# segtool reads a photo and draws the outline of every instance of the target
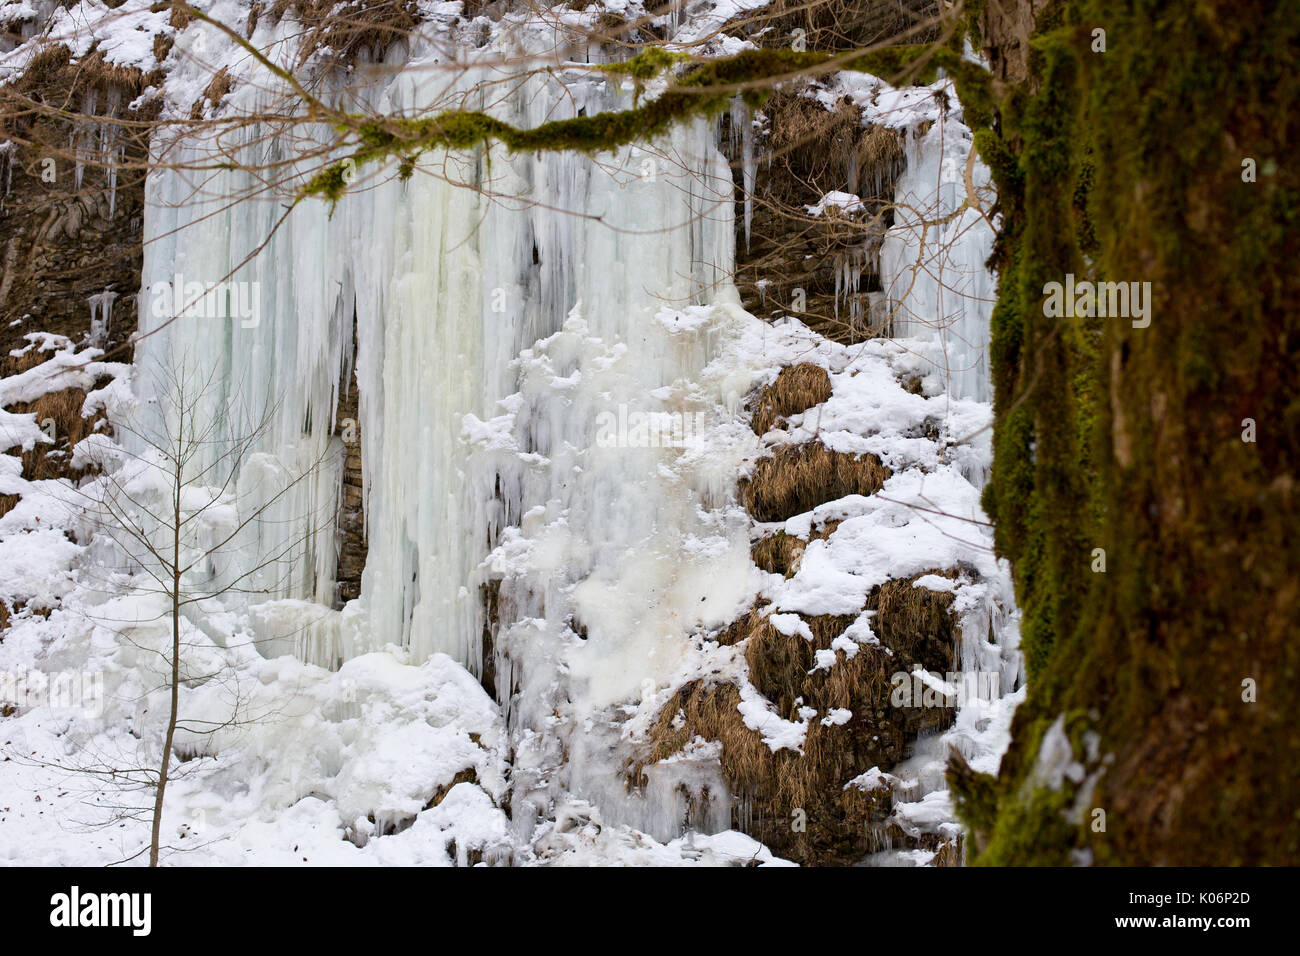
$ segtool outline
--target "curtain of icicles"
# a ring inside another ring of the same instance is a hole
[[[239,518],[266,509],[200,571],[214,582],[240,579],[253,626],[267,653],[292,652],[325,667],[392,643],[417,663],[441,651],[491,681],[518,737],[514,757],[518,825],[544,810],[548,773],[563,765],[567,785],[618,818],[671,837],[682,813],[678,771],[651,773],[644,804],[634,808],[609,757],[616,728],[587,718],[667,682],[692,630],[724,625],[751,592],[748,519],[731,498],[738,467],[754,440],[737,415],[745,382],[709,363],[743,320],[729,278],[734,262],[734,188],[711,121],[680,125],[657,143],[599,155],[426,154],[411,178],[364,168],[337,208],[312,200],[285,212],[295,184],[280,164],[297,162],[308,175],[300,126],[292,137],[259,122],[224,133],[221,146],[247,168],[213,171],[213,143],[190,139],[172,144],[147,184],[141,330],[136,386],[146,423],[167,411],[155,384],[184,372],[216,439],[240,440],[266,416],[266,430],[242,459],[229,508],[200,532],[220,541]],[[895,334],[940,336],[954,395],[988,400],[987,331],[994,283],[983,267],[992,233],[972,210],[934,226],[965,198],[959,177],[970,144],[959,124],[941,123],[910,145],[895,220],[879,262],[886,298],[898,299]],[[499,72],[461,64],[449,71],[425,62],[358,93],[374,111],[413,114],[445,107],[484,108],[517,127],[626,107],[633,97],[609,82],[539,72],[503,86]],[[334,611],[339,491],[346,441],[360,436],[369,549],[359,599]],[[602,441],[602,432],[641,414],[715,430],[708,446]],[[748,110],[733,113],[747,194],[757,169]],[[721,778],[694,783],[717,797],[705,813],[715,829],[727,826],[732,810]],[[359,390],[358,422],[339,421],[339,391],[355,374]],[[234,106],[250,113],[272,105],[268,93],[249,83]],[[487,606],[494,608],[493,647],[483,647]],[[561,719],[581,733],[552,732]]]
[[[972,145],[970,131],[955,119],[945,118],[920,136],[915,128],[907,132],[907,164],[895,187],[894,227],[888,232],[880,253],[880,273],[895,336],[937,338],[942,346],[948,390],[955,397],[991,402],[988,344],[991,313],[996,297],[996,279],[984,265],[992,250],[994,234],[991,224],[974,209],[960,208],[966,199],[965,170]],[[981,161],[974,162],[971,180],[984,206],[991,205],[990,173]]]
[[[505,526],[517,525],[531,507],[564,514],[583,544],[571,546],[569,582],[594,568],[618,576],[624,557],[681,508],[644,498],[661,492],[641,479],[654,463],[642,455],[589,455],[599,413],[690,377],[709,360],[705,329],[683,338],[655,318],[663,309],[684,309],[729,293],[725,278],[733,259],[731,183],[710,122],[681,125],[652,148],[632,148],[590,159],[567,153],[427,155],[405,183],[388,170],[365,170],[332,214],[324,202],[303,202],[280,224],[289,187],[267,193],[262,172],[161,169],[148,179],[141,323],[143,330],[137,391],[149,396],[158,370],[191,369],[205,383],[204,414],[228,439],[246,435],[269,407],[269,429],[245,461],[236,487],[241,514],[275,501],[227,553],[229,576],[271,553],[284,555],[250,579],[262,626],[294,630],[293,648],[323,665],[390,643],[407,647],[416,661],[442,651],[478,671],[482,658],[484,560]],[[631,94],[605,82],[534,76],[486,102],[475,87],[501,78],[487,69],[399,70],[383,88],[366,91],[376,110],[414,113],[450,103],[483,108],[518,126],[630,106]],[[360,393],[359,432],[364,462],[368,553],[360,600],[338,614],[297,602],[332,606],[337,544],[333,524],[347,424],[337,419],[339,389],[355,368]],[[222,139],[249,168],[265,169],[292,158],[302,144],[252,123]],[[540,375],[520,354],[558,332],[562,335],[536,354],[572,385],[552,390],[554,402],[520,392]],[[165,154],[172,167],[211,165],[211,144],[181,141]],[[470,441],[465,416],[506,430],[508,448]],[[230,285],[194,305],[203,287],[226,280]],[[318,460],[310,478],[283,489]],[[169,321],[182,304],[194,312]]]

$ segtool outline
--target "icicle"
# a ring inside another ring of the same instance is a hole
[[[754,122],[747,105],[737,96],[736,100],[740,101],[745,124],[742,128],[741,146],[742,160],[741,170],[745,189],[745,249],[749,251],[749,240],[750,226],[754,220],[754,187],[757,182],[758,163],[754,163]]]
[[[754,156],[754,135],[752,114],[742,97],[738,96],[733,99],[731,109],[731,122],[734,138],[736,128],[740,129],[743,200],[743,217],[746,248],[748,250],[750,243],[753,208],[753,196],[756,183],[757,162]]]
[[[109,191],[109,208],[108,212],[110,220],[114,218],[116,205],[116,194],[118,179],[118,168],[124,156],[122,148],[117,147],[110,158],[107,172]]]
[[[86,129],[84,125],[89,123],[88,118],[94,116],[98,100],[98,91],[93,89],[83,93],[81,103],[81,112],[83,127],[82,131],[75,131],[71,134],[70,147],[75,151],[76,159],[74,170],[74,180],[75,190],[79,192],[82,187],[85,163],[89,151],[87,140],[94,135],[93,128]]]
[[[359,430],[365,468],[369,555],[362,586],[367,632],[357,647],[406,644],[417,661],[442,650],[477,670],[481,665],[482,614],[475,575],[488,541],[522,512],[524,474],[484,475],[487,489],[475,486],[460,422],[468,412],[485,421],[500,412],[495,403],[518,390],[516,358],[537,340],[558,332],[579,299],[591,334],[613,344],[645,327],[664,304],[702,302],[728,270],[733,257],[730,219],[718,215],[716,178],[727,176],[706,121],[680,126],[665,139],[653,171],[621,185],[589,160],[570,154],[509,157],[495,153],[490,166],[469,161],[460,167],[467,182],[482,175],[500,195],[547,195],[549,206],[520,208],[489,200],[473,190],[423,175],[348,195],[330,219],[323,204],[302,204],[260,255],[228,280],[233,292],[250,292],[261,321],[185,316],[142,344],[142,362],[172,368],[187,355],[222,370],[214,415],[241,394],[281,396],[267,450],[297,449],[308,460],[342,445],[333,433],[338,385],[353,359],[360,388]],[[149,177],[144,278],[147,290],[217,283],[270,233],[279,205],[261,202],[226,203],[224,198],[257,188],[249,174],[225,171],[195,194],[194,180],[172,169]],[[326,600],[333,590],[334,540],[327,531],[304,540],[273,576],[270,598]],[[510,123],[534,127],[570,105],[572,91],[545,77],[530,78],[515,97],[494,106]],[[414,71],[396,74],[385,94],[398,107],[428,105],[491,77],[471,69],[457,78]],[[682,362],[698,363],[704,351],[665,334],[645,362],[635,394],[678,378]],[[520,438],[522,450],[550,448],[570,426],[549,412],[529,419]],[[338,496],[324,475],[284,503],[283,518]],[[625,106],[630,96],[602,82],[580,92],[590,113]],[[255,152],[268,141],[267,130],[253,123],[239,133]],[[191,144],[177,164],[204,161],[202,144]],[[664,236],[690,223],[689,242],[666,242]],[[142,302],[142,329],[164,321]],[[623,281],[626,262],[638,262],[639,282]],[[628,154],[627,168],[639,169],[643,150]],[[269,159],[257,151],[248,166],[263,169]],[[351,352],[354,299],[357,351]]]
[[[116,205],[116,193],[118,177],[118,166],[123,155],[123,147],[117,145],[119,131],[116,125],[110,122],[100,123],[99,155],[100,160],[106,167],[106,178],[109,191],[108,200],[108,212],[110,221],[114,216]],[[114,86],[108,88],[105,118],[115,119],[120,105],[120,90]]]
[[[835,316],[838,320],[838,312],[839,304],[843,290],[843,267],[842,269],[843,258],[841,253],[836,253],[833,265],[835,284],[833,300],[833,307]]]
[[[106,341],[111,322],[113,303],[119,294],[106,287],[102,292],[89,296],[87,300],[90,308],[90,324],[89,343],[96,347],[101,347]]]
[[[970,208],[946,222],[932,223],[958,208],[965,198],[962,174],[971,146],[968,131],[957,120],[944,119],[920,136],[915,128],[908,133],[906,169],[895,184],[895,222],[880,246],[879,271],[884,294],[892,309],[905,297],[907,306],[894,309],[894,335],[936,340],[941,348],[950,395],[991,402],[991,379],[989,371],[989,334],[991,309],[996,296],[996,279],[983,267],[992,249],[993,232],[986,219]],[[990,181],[987,167],[976,161],[973,177],[977,190]]]
[[[11,193],[13,164],[17,149],[17,144],[10,141],[6,141],[0,144],[0,154],[4,159],[4,192],[0,200],[0,212],[4,211],[4,202]]]

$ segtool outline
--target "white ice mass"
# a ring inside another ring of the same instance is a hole
[[[835,345],[791,319],[771,326],[744,312],[732,284],[734,187],[714,122],[697,119],[655,142],[589,158],[566,153],[426,155],[409,180],[366,166],[340,203],[292,202],[293,190],[322,159],[272,124],[249,122],[214,138],[158,136],[148,191],[135,365],[93,370],[115,382],[91,396],[125,427],[160,428],[170,413],[157,383],[183,369],[206,383],[201,414],[218,448],[268,423],[231,484],[214,454],[195,459],[204,479],[187,490],[194,554],[203,555],[254,511],[260,518],[191,572],[191,586],[216,595],[186,608],[180,775],[167,799],[168,864],[781,863],[732,825],[732,803],[709,740],[649,769],[645,791],[628,791],[623,772],[630,748],[677,686],[712,668],[740,686],[744,720],[774,749],[800,747],[810,721],[845,723],[848,710],[784,721],[749,683],[743,658],[708,639],[761,596],[772,604],[774,627],[797,629],[804,614],[856,613],[873,585],[940,567],[977,570],[951,587],[962,632],[960,667],[1001,673],[1003,696],[966,703],[950,731],[921,741],[897,768],[901,827],[957,827],[943,784],[944,755],[954,746],[979,770],[996,770],[1021,678],[1011,586],[977,500],[989,466],[988,320],[996,281],[984,267],[993,231],[980,209],[963,207],[970,136],[955,112],[917,133],[935,99],[899,97],[892,124],[909,128],[907,164],[880,267],[898,338]],[[23,480],[0,456],[0,492],[25,495],[0,521],[0,599],[23,606],[0,645],[0,671],[26,682],[14,714],[0,723],[5,806],[0,815],[0,862],[108,864],[138,852],[148,821],[112,810],[117,794],[88,774],[104,767],[156,764],[165,699],[162,651],[171,634],[159,595],[82,509],[95,487]],[[744,401],[796,361],[827,369],[833,398],[790,423],[792,441],[816,435],[831,450],[878,455],[894,474],[876,498],[848,497],[785,522],[792,534],[829,515],[843,522],[832,538],[810,542],[798,573],[784,580],[756,569],[736,484],[761,452]],[[484,109],[517,126],[630,106],[634,90],[564,66],[548,27],[505,23],[452,60],[446,36],[417,37],[383,82],[323,93],[373,111],[411,114],[446,104]],[[223,109],[251,114],[278,104],[286,91],[209,27],[177,33],[168,104],[186,112],[214,59],[240,78]],[[350,436],[361,442],[368,554],[359,598],[335,608],[337,489]],[[252,296],[254,322],[174,314],[150,297],[182,276]],[[597,441],[602,416],[637,414],[698,424],[668,448],[624,427],[617,442]],[[31,688],[69,672],[103,674],[102,699],[64,707]],[[146,449],[123,428],[78,450],[128,477]],[[499,86],[501,58],[523,52],[561,65]],[[42,440],[34,422],[4,412],[0,437],[13,454]],[[708,833],[682,831],[683,801],[708,786]],[[288,57],[293,22],[259,24],[253,43]],[[360,399],[356,422],[342,422],[337,402],[355,373]],[[245,5],[217,0],[210,15],[244,23]],[[867,614],[841,648],[872,640]],[[854,195],[827,196],[821,208],[853,209]],[[987,188],[988,171],[972,163],[975,188]],[[255,591],[216,593],[231,579]]]

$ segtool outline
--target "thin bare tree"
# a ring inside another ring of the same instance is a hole
[[[147,806],[125,801],[112,807],[119,819],[150,819],[149,866],[159,865],[166,794],[175,774],[177,733],[207,737],[224,729],[268,719],[270,713],[247,713],[237,685],[229,717],[222,720],[186,719],[181,712],[181,684],[231,677],[186,664],[188,610],[233,594],[239,602],[290,595],[295,562],[311,537],[327,531],[335,519],[332,507],[286,517],[277,512],[292,492],[321,473],[342,450],[330,443],[311,460],[292,470],[271,492],[242,502],[236,485],[249,456],[264,446],[275,411],[274,403],[264,402],[255,417],[212,415],[210,403],[218,386],[212,373],[203,378],[184,360],[158,374],[157,398],[147,416],[115,424],[121,443],[94,443],[87,455],[100,475],[71,493],[92,536],[108,542],[117,559],[112,575],[130,574],[132,593],[164,597],[168,639],[163,651],[163,685],[169,701],[157,765],[123,766],[113,755],[87,754],[75,765],[42,763],[101,780],[107,778],[118,790],[151,794]],[[212,508],[246,505],[215,533],[201,521]],[[112,619],[98,614],[92,619],[134,642],[129,629],[148,621]],[[223,560],[234,555],[240,562],[225,570]],[[261,546],[250,551],[248,537],[252,532]],[[158,652],[144,643],[134,643],[138,649]]]

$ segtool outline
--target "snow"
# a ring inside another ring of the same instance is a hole
[[[19,602],[34,607],[50,607],[71,590],[73,583],[73,564],[83,549],[67,538],[62,530],[46,528],[7,536],[0,552],[0,599],[10,604]]]
[[[49,442],[49,438],[36,423],[35,413],[13,413],[0,409],[0,451],[6,451],[18,446],[23,451],[31,451],[36,444]]]
[[[864,211],[865,205],[857,195],[841,191],[830,191],[822,196],[817,204],[804,207],[811,216],[823,216],[828,209],[834,209],[845,214],[849,214]]]
[[[899,782],[897,777],[885,772],[880,771],[879,767],[873,767],[845,783],[845,788],[852,787],[868,792],[878,789],[887,789]]]
[[[90,389],[101,376],[125,374],[128,369],[124,363],[95,361],[96,356],[103,354],[99,349],[86,349],[76,353],[70,346],[57,352],[52,358],[21,373],[0,380],[0,405],[8,405],[17,402],[31,402],[48,393],[69,388]]]
[[[746,681],[740,688],[741,700],[738,708],[746,727],[759,733],[765,743],[773,753],[784,748],[800,752],[806,737],[809,723],[815,712],[808,714],[801,713],[801,720],[797,722],[783,719],[776,712],[772,704]]]
[[[790,636],[797,635],[801,636],[808,640],[813,640],[813,635],[808,624],[797,614],[778,614],[769,615],[768,621],[777,631],[784,635]]]
[[[845,724],[852,718],[853,713],[850,709],[840,708],[834,708],[828,712],[827,716],[823,718],[820,722],[823,726],[837,726]]]
[[[186,677],[178,749],[187,757],[168,795],[165,862],[179,865],[316,864],[783,865],[765,847],[735,830],[717,742],[700,740],[647,770],[644,792],[629,792],[622,773],[652,718],[683,682],[703,676],[738,687],[741,719],[774,751],[802,749],[811,721],[840,726],[852,712],[801,707],[786,721],[750,682],[743,647],[720,647],[708,637],[760,600],[780,633],[813,638],[803,614],[854,614],[857,620],[814,664],[824,670],[876,640],[862,602],[877,584],[941,568],[962,568],[956,579],[927,574],[917,585],[952,593],[963,632],[962,669],[998,671],[1008,692],[1021,679],[1009,574],[995,559],[978,495],[988,469],[987,310],[918,280],[902,296],[911,313],[944,317],[942,334],[904,320],[904,339],[840,347],[793,321],[773,327],[743,312],[731,284],[733,187],[711,124],[699,120],[651,144],[602,155],[427,159],[407,183],[368,168],[337,208],[305,202],[277,227],[297,179],[264,190],[259,173],[187,171],[213,159],[210,141],[154,144],[173,164],[148,178],[141,342],[135,368],[99,361],[100,352],[39,335],[27,346],[54,353],[40,366],[0,382],[0,405],[75,386],[90,391],[83,409],[143,432],[168,420],[159,373],[194,369],[215,383],[199,404],[219,446],[268,423],[228,487],[214,450],[197,463],[214,469],[184,491],[196,599],[181,621]],[[147,827],[107,809],[119,794],[85,777],[102,765],[149,767],[157,762],[171,621],[142,552],[110,543],[84,510],[110,483],[26,482],[14,456],[0,456],[0,491],[24,497],[0,522],[0,578],[14,617],[0,650],[0,673],[97,675],[104,692],[80,712],[23,704],[4,723],[0,860],[103,865],[138,852]],[[836,519],[835,534],[809,543],[791,579],[762,574],[750,561],[750,521],[735,497],[736,480],[776,443],[812,440],[844,453],[877,455],[894,473],[878,495],[829,502],[781,526],[799,537]],[[941,122],[911,145],[886,280],[896,290],[924,226],[906,210],[955,209],[965,194],[939,179],[970,147],[957,116],[942,117],[934,89],[894,90],[869,77],[826,81],[880,123]],[[449,71],[443,21],[412,41],[408,65],[361,91],[361,108],[414,113],[457,101],[519,49],[547,62],[554,27],[502,25]],[[891,775],[871,770],[844,785],[899,784],[899,826],[948,833],[955,824],[941,774],[945,746],[957,746],[978,769],[995,769],[1020,691],[964,705],[952,730],[926,741]],[[222,108],[232,113],[274,107],[283,91],[215,30],[196,23],[175,37],[163,114],[186,117],[217,61],[237,80]],[[359,600],[334,608],[334,514],[345,442],[337,389],[356,372],[369,553]],[[556,65],[519,81],[489,109],[518,125],[629,105],[632,93]],[[51,36],[85,20],[75,53],[97,38],[111,62],[153,69],[152,34],[174,32],[140,0],[110,11],[91,0],[53,14]],[[832,399],[757,444],[747,421],[745,396],[802,360],[828,369]],[[240,283],[261,321],[163,315],[148,291],[180,274],[193,281]],[[81,441],[73,463],[98,463],[143,500],[166,493],[165,475],[127,428]],[[764,0],[723,0],[669,21],[675,40],[730,52],[746,42],[710,36],[718,24]],[[976,211],[965,209],[946,233],[977,297],[992,289]],[[697,422],[681,443],[639,442],[634,430],[600,442],[602,415]],[[264,124],[229,130],[223,146],[258,163],[296,161]],[[497,587],[496,703],[483,687],[483,586]],[[262,18],[254,42],[287,62],[296,24]],[[0,439],[27,450],[44,439],[31,416],[4,414]],[[858,196],[829,192],[809,213],[856,212]],[[283,550],[241,596],[219,587]],[[682,832],[688,800],[709,793],[699,832]],[[204,8],[230,23],[246,22],[245,5],[218,0]],[[30,47],[0,57],[0,72],[21,67]],[[422,5],[448,21],[461,4]],[[265,520],[221,546],[255,512]],[[737,110],[744,143],[753,135],[749,113]],[[921,395],[900,383],[922,377]]]
[[[998,571],[991,554],[991,529],[969,524],[980,516],[977,488],[946,467],[930,474],[907,470],[887,480],[879,493],[868,498],[853,496],[821,506],[811,514],[841,516],[842,522],[830,539],[810,541],[796,574],[766,589],[776,607],[783,611],[809,615],[857,613],[872,589],[890,579],[905,577],[937,567],[954,567],[964,561],[975,565],[984,574],[995,577]],[[797,532],[799,518],[786,523],[787,534]],[[940,513],[931,514],[919,508],[930,508]]]
[[[111,5],[99,0],[82,0],[74,5],[55,7],[45,25],[43,41],[67,45],[75,58],[84,57],[92,48],[103,54],[106,62],[117,66],[137,67],[147,73],[159,65],[154,56],[154,36],[160,33],[169,35],[173,32],[168,23],[170,10],[150,11],[156,5],[149,0],[127,0],[119,5]],[[34,44],[24,44],[0,56],[0,79],[19,73],[36,50]],[[24,3],[17,12],[23,18],[35,18],[39,13]],[[7,17],[20,18],[5,10]]]

